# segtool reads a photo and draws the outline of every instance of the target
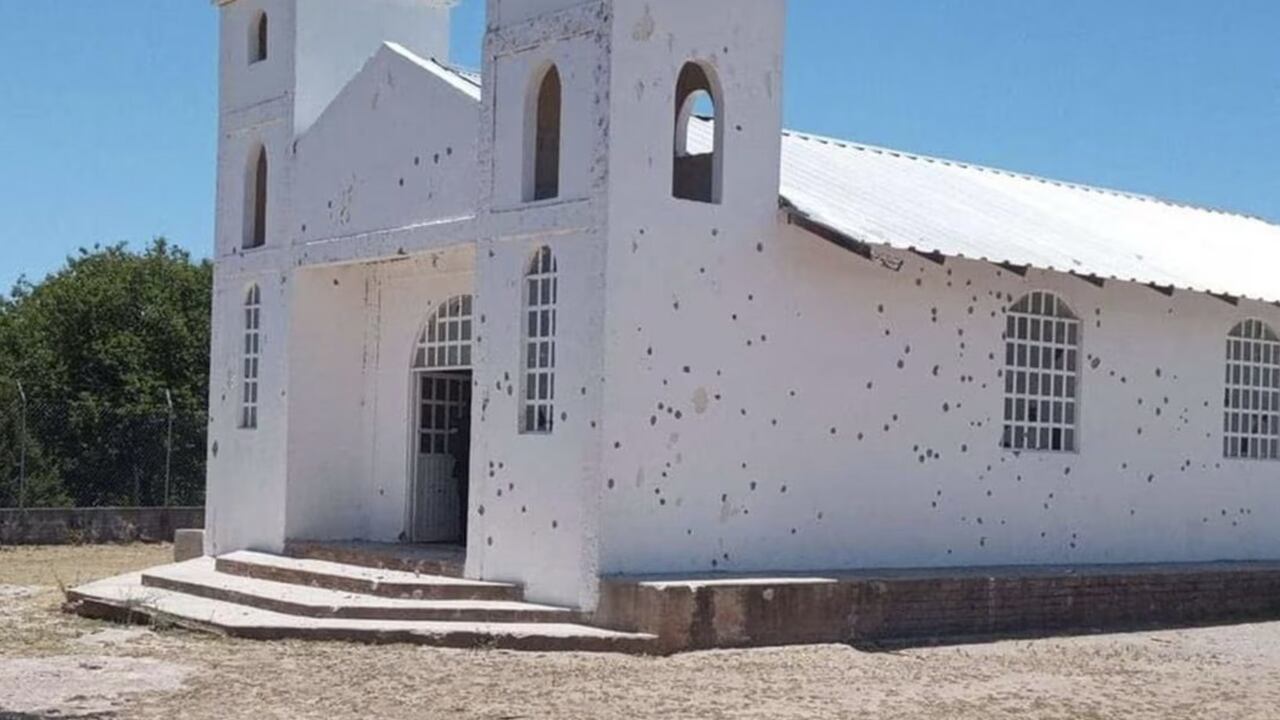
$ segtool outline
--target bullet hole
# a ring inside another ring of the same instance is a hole
[[[757,251],[758,253],[762,253],[764,249],[764,246],[762,242],[758,242],[756,246]]]
[[[404,178],[399,178],[398,183],[399,187],[404,187],[405,183]]]
[[[488,546],[492,547],[494,543],[494,540],[492,536],[489,536],[486,541]]]
[[[453,148],[451,147],[447,147],[446,150],[446,155],[451,156],[452,156],[453,152]]]
[[[879,304],[877,308],[878,313],[883,314],[885,311],[885,307],[883,304]]]
[[[527,514],[527,506],[523,506],[523,504],[521,508],[521,513],[523,514]]]
[[[413,162],[415,167],[420,165],[420,158],[419,156],[415,156]]]
[[[932,374],[934,377],[938,377],[940,373],[940,366],[936,365],[932,367]]]
[[[691,367],[687,365],[683,367],[683,373],[686,374],[690,374],[691,372]]]
[[[831,427],[833,428],[830,428],[830,434],[833,436],[837,435],[838,431],[839,430],[835,427]]]
[[[433,163],[435,164],[439,164],[440,160],[440,155],[439,153],[435,153],[433,157]]]
[[[558,521],[554,520],[551,523],[552,530],[557,529],[558,529]]]
[[[901,359],[900,358],[897,362],[897,368],[901,370],[905,368],[905,361]]]
[[[784,485],[780,487],[780,493],[785,494],[786,494],[788,490],[788,486]]]
[[[752,481],[749,486],[751,491],[756,491],[758,485],[756,481]]]
[[[949,403],[944,403],[942,407],[943,412],[945,413],[949,413],[950,411],[950,407]]]
[[[614,445],[614,449],[616,450],[620,450],[622,446],[622,442],[615,442]]]
[[[651,426],[656,426],[658,419],[656,415],[652,416],[651,415],[650,422]]]

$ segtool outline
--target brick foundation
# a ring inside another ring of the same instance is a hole
[[[1064,568],[994,568],[947,571],[905,571],[825,574],[820,576],[683,579],[605,579],[595,622],[601,626],[660,635],[665,651],[814,643],[882,643],[921,644],[965,639],[1047,635],[1280,619],[1280,563],[1218,563],[1214,564]]]

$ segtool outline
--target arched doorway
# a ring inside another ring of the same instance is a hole
[[[469,464],[471,440],[472,354],[473,323],[471,295],[461,295],[445,301],[429,318],[419,336],[415,349],[412,366],[414,396],[411,473],[412,503],[410,539],[419,543],[465,543],[469,492]]]

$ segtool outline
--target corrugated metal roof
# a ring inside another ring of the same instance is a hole
[[[859,242],[952,256],[1271,301],[1280,301],[1280,226],[1255,218],[1171,203],[1159,199],[1065,183],[787,131],[783,138],[781,194],[785,203],[812,222]],[[704,134],[691,127],[691,136]]]

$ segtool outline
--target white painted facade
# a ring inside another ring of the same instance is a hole
[[[448,9],[423,0],[223,0],[221,129],[208,504],[208,551],[280,550],[287,539],[413,541],[418,395],[412,368],[426,321],[452,298],[472,298],[468,576],[525,583],[531,599],[591,608],[600,575],[883,567],[1280,558],[1280,463],[1223,457],[1223,398],[1227,335],[1240,321],[1256,317],[1280,329],[1280,310],[1273,304],[1147,286],[910,252],[873,236],[836,238],[779,204],[784,0],[490,0],[482,81],[431,59],[448,57]],[[1016,452],[1002,448],[1006,312],[1022,296],[1037,290],[1056,293],[1081,321],[1076,452]],[[676,84],[689,61],[705,67],[716,100],[719,155],[716,204],[673,198]],[[554,411],[549,432],[525,432],[527,272],[542,247],[555,255]],[[529,202],[538,87],[553,64],[561,83],[558,194]],[[243,428],[245,298],[255,285],[262,296],[256,427]],[[264,247],[243,249],[255,196],[245,190],[258,146],[265,148],[269,172]],[[260,12],[269,17],[267,59],[249,64]]]

